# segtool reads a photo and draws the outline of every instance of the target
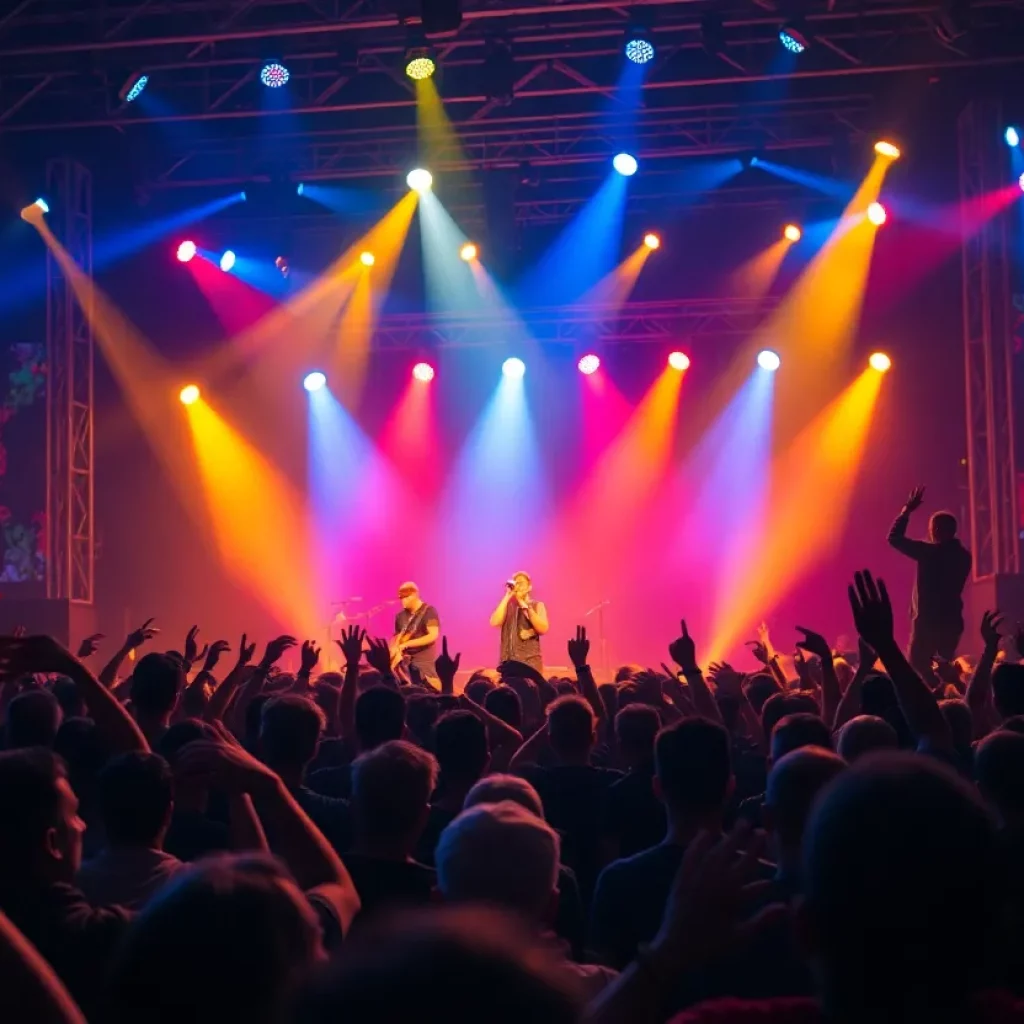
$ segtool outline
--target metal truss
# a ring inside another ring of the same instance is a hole
[[[517,310],[514,316],[497,309],[478,314],[456,315],[406,314],[383,316],[376,328],[372,345],[379,351],[429,351],[440,348],[493,346],[496,339],[527,331],[531,339],[550,345],[600,344],[604,346],[641,343],[682,344],[699,336],[730,337],[749,334],[773,303],[762,299],[738,298],[705,298],[631,303],[617,307],[596,304]]]
[[[83,308],[57,261],[48,252],[46,288],[47,306],[47,520],[48,532],[47,597],[77,604],[92,604],[94,596],[95,535],[94,522],[93,425],[93,341],[90,310]],[[46,173],[47,193],[51,203],[50,228],[78,266],[92,276],[92,180],[89,171],[73,160],[60,159],[47,162]]]
[[[1007,213],[1003,212],[974,234],[967,232],[962,252],[963,320],[970,545],[974,555],[974,580],[1019,572],[1018,499],[1014,425],[1012,300]],[[965,209],[1006,185],[1007,170],[1005,152],[1000,140],[1003,124],[999,102],[974,101],[963,110],[958,121],[960,196]]]
[[[464,0],[464,24],[453,37],[437,42],[444,107],[461,140],[461,152],[446,154],[441,168],[583,168],[606,161],[624,122],[635,131],[637,155],[667,168],[680,157],[739,153],[749,149],[821,148],[884,126],[887,96],[913,80],[948,78],[964,68],[1012,69],[1024,61],[1020,0],[977,0],[962,7],[937,0],[843,0],[806,6],[812,45],[792,67],[780,66],[777,33],[782,16],[768,0],[752,5],[746,0],[583,0],[506,4],[490,0]],[[232,183],[255,176],[311,180],[396,178],[417,152],[415,94],[400,71],[409,28],[418,22],[415,1],[374,0],[23,0],[0,17],[0,135],[58,130],[91,132],[99,139],[122,137],[135,153],[153,153],[144,170],[148,187]],[[659,53],[646,78],[641,108],[625,110],[617,90],[624,28],[637,13],[650,21]],[[487,82],[487,44],[497,35],[511,46],[516,77],[513,100],[503,104]],[[291,69],[288,106],[273,105],[257,80],[258,64],[273,53]],[[129,73],[150,74],[149,97],[129,106],[116,97]],[[167,125],[190,122],[169,153]]]

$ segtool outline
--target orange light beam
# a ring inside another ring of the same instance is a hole
[[[618,265],[587,291],[580,300],[580,304],[608,306],[612,311],[619,309],[627,300],[631,294],[638,278],[653,250],[642,243]]]

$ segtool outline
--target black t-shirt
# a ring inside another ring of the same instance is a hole
[[[608,790],[610,828],[618,842],[619,857],[626,857],[656,845],[664,839],[666,832],[666,820],[664,806],[656,797],[653,790],[653,764],[648,764],[634,769],[613,784]]]
[[[429,903],[437,878],[432,868],[414,861],[398,862],[350,853],[344,857],[344,863],[350,874],[361,901],[361,909],[357,920],[361,923],[380,910],[424,905]]]
[[[411,612],[403,608],[395,617],[395,636],[402,634],[414,618],[418,624],[409,639],[418,639],[425,636],[430,626],[440,627],[439,615],[435,607],[428,604],[421,606],[416,612]],[[436,642],[429,645],[412,649],[407,652],[410,659],[416,662],[417,666],[428,668],[433,675],[433,666],[437,656],[436,649]]]

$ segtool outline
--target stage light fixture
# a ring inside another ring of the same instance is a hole
[[[433,380],[435,375],[435,371],[432,365],[426,362],[417,362],[412,369],[412,374],[415,379],[422,382],[429,382]]]
[[[631,176],[635,174],[638,168],[638,163],[635,157],[628,153],[622,152],[615,155],[613,159],[613,166],[616,172],[623,176]]]
[[[179,393],[179,400],[186,406],[194,404],[200,399],[200,390],[198,386],[194,384],[190,384],[183,387]]]
[[[885,208],[881,203],[876,201],[869,204],[866,212],[867,218],[872,225],[879,226],[883,225],[887,219],[887,212]]]
[[[303,386],[306,391],[311,393],[321,390],[326,384],[326,375],[320,371],[312,371],[306,375],[303,381]]]
[[[413,81],[422,81],[430,78],[435,74],[436,64],[427,47],[411,47],[406,52],[405,74]]]
[[[650,231],[649,233],[645,234],[643,241],[645,247],[651,250],[655,250],[659,248],[661,244],[661,240],[659,235]]]
[[[275,260],[275,266],[284,278],[288,278],[290,271],[290,265],[286,256],[278,256]]]
[[[297,186],[297,195],[302,196],[305,190],[305,186],[303,182],[300,182]]]
[[[486,42],[483,62],[480,71],[480,79],[483,91],[487,99],[501,106],[508,106],[514,98],[515,86],[518,75],[512,50],[509,41],[501,37],[491,37]]]
[[[643,65],[652,61],[655,56],[655,47],[651,39],[649,30],[645,26],[633,25],[627,31],[624,46],[624,53],[627,59],[634,64]]]
[[[236,263],[236,254],[231,250],[226,250],[222,255],[219,262],[220,269],[224,272],[230,272]]]
[[[885,352],[873,352],[869,358],[869,364],[871,368],[878,372],[884,373],[890,369],[892,364],[890,357]]]
[[[874,144],[874,151],[879,155],[887,158],[891,160],[896,160],[900,158],[901,152],[899,148],[894,144],[886,140],[880,140]]]
[[[782,25],[778,35],[781,45],[789,52],[797,55],[801,54],[807,49],[809,44],[805,28],[801,20],[793,20]]]
[[[369,251],[365,251],[361,253],[359,258],[362,265],[366,267],[372,267],[375,263],[375,257],[373,253]]]
[[[187,240],[180,243],[177,249],[176,254],[177,260],[183,263],[188,263],[195,257],[197,250],[196,244],[193,241]]]
[[[260,80],[263,85],[268,88],[280,88],[286,85],[290,78],[290,72],[284,64],[275,60],[265,62],[262,67],[260,73]]]
[[[1024,190],[1024,173],[1022,173],[1018,179],[1018,185],[1022,192]]]
[[[408,187],[412,190],[418,193],[425,193],[431,189],[433,180],[431,173],[427,170],[423,168],[415,168],[408,173],[406,180]]]
[[[502,372],[505,377],[513,379],[520,379],[525,375],[526,369],[525,363],[520,359],[516,357],[510,357],[504,361],[502,368]]]
[[[40,211],[44,215],[50,213],[50,208],[46,200],[39,196],[31,205]]]
[[[802,230],[798,225],[792,223],[785,225],[783,233],[785,239],[791,242],[798,242],[802,237]]]
[[[143,73],[134,73],[128,77],[118,94],[120,100],[125,103],[131,103],[138,99],[147,86],[149,81],[149,76]]]
[[[1020,145],[1021,139],[1020,130],[1014,126],[1008,126],[1004,133],[1004,139],[1007,145],[1011,147],[1016,147]]]
[[[595,354],[592,353],[582,356],[578,362],[578,368],[581,373],[588,376],[596,372],[600,367],[601,363],[599,357]]]
[[[477,246],[471,242],[467,242],[461,246],[459,253],[461,259],[466,262],[471,262],[477,259],[478,253]]]
[[[781,364],[781,360],[778,354],[772,350],[766,349],[758,353],[757,362],[760,367],[765,370],[771,372],[777,371]]]
[[[668,357],[668,364],[671,368],[680,372],[686,371],[690,366],[690,359],[686,354],[680,351],[672,351]]]

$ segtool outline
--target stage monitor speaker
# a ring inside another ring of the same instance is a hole
[[[23,627],[29,635],[43,634],[52,636],[68,648],[74,650],[83,638],[95,631],[96,612],[92,605],[73,604],[66,600],[58,600],[25,598],[21,600],[8,598],[0,601],[0,635],[10,635],[16,628]]]

